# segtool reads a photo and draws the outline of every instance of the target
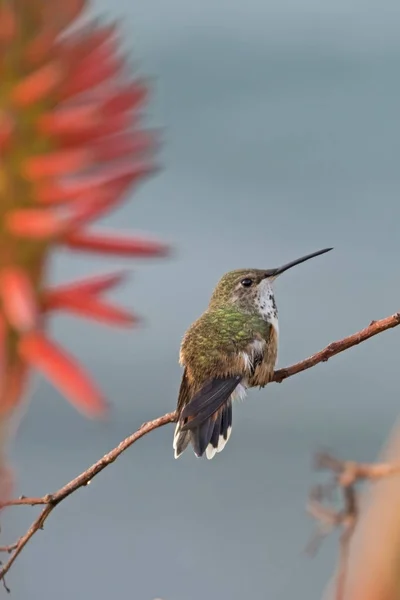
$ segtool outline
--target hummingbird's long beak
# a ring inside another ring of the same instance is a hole
[[[280,267],[266,271],[265,277],[276,277],[282,273],[293,267],[310,259],[328,252],[334,248],[326,248],[307,255],[286,264]]]

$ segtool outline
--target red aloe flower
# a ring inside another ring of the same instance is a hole
[[[153,171],[154,135],[138,128],[141,111],[147,99],[147,87],[143,81],[130,79],[119,54],[117,30],[114,25],[101,27],[98,23],[80,24],[79,19],[87,7],[87,0],[0,0],[0,370],[0,417],[4,420],[18,404],[31,366],[39,370],[80,410],[89,415],[100,415],[107,406],[102,395],[74,359],[46,336],[46,318],[51,310],[65,310],[109,324],[123,326],[135,324],[137,318],[99,298],[100,294],[118,284],[124,274],[108,274],[51,289],[46,288],[46,265],[50,253],[60,245],[74,250],[125,256],[152,257],[167,253],[166,245],[145,238],[121,236],[89,230],[88,226],[123,200],[130,189]]]

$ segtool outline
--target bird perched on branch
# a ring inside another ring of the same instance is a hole
[[[247,387],[263,387],[272,379],[277,358],[279,329],[277,310],[272,283],[279,275],[292,267],[331,250],[327,248],[300,258],[275,269],[244,269],[228,272],[220,280],[213,293],[207,309],[200,318],[191,325],[185,334],[180,348],[180,362],[184,369],[177,405],[178,421],[175,431],[173,445],[177,459],[191,442],[196,456],[201,457],[204,453],[209,460],[223,449],[230,437],[232,425],[232,403],[234,399],[245,397]]]

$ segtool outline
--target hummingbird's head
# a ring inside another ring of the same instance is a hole
[[[255,310],[263,316],[267,316],[272,312],[276,317],[276,309],[272,285],[275,279],[285,271],[295,266],[312,258],[332,250],[332,248],[326,248],[295,260],[280,267],[272,269],[241,269],[228,272],[219,281],[214,291],[210,301],[210,306],[224,305],[228,304],[235,305],[241,310],[248,312],[254,312]]]

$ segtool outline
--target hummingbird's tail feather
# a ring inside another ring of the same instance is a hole
[[[216,420],[213,426],[212,434],[209,442],[206,448],[206,455],[207,459],[212,459],[215,455],[223,450],[230,437],[232,428],[232,401],[230,398],[219,412],[219,416]]]
[[[176,459],[186,448],[190,442],[197,457],[202,457],[205,453],[209,460],[218,452],[222,451],[230,436],[232,424],[232,396],[241,395],[241,390],[245,388],[240,384],[242,376],[237,375],[211,379],[190,399],[186,399],[186,403],[181,410],[175,432],[173,445]]]
[[[194,452],[198,458],[205,454],[208,459],[212,459],[217,453],[222,451],[230,437],[232,426],[232,401],[230,397],[227,402],[219,410],[200,425],[190,430],[182,431],[179,423],[177,424],[174,437],[174,442],[175,458],[178,458],[187,447],[191,442]]]
[[[191,436],[190,431],[181,431],[181,424],[178,422],[175,429],[173,444],[174,453],[174,457],[177,459],[184,451],[190,443]]]

